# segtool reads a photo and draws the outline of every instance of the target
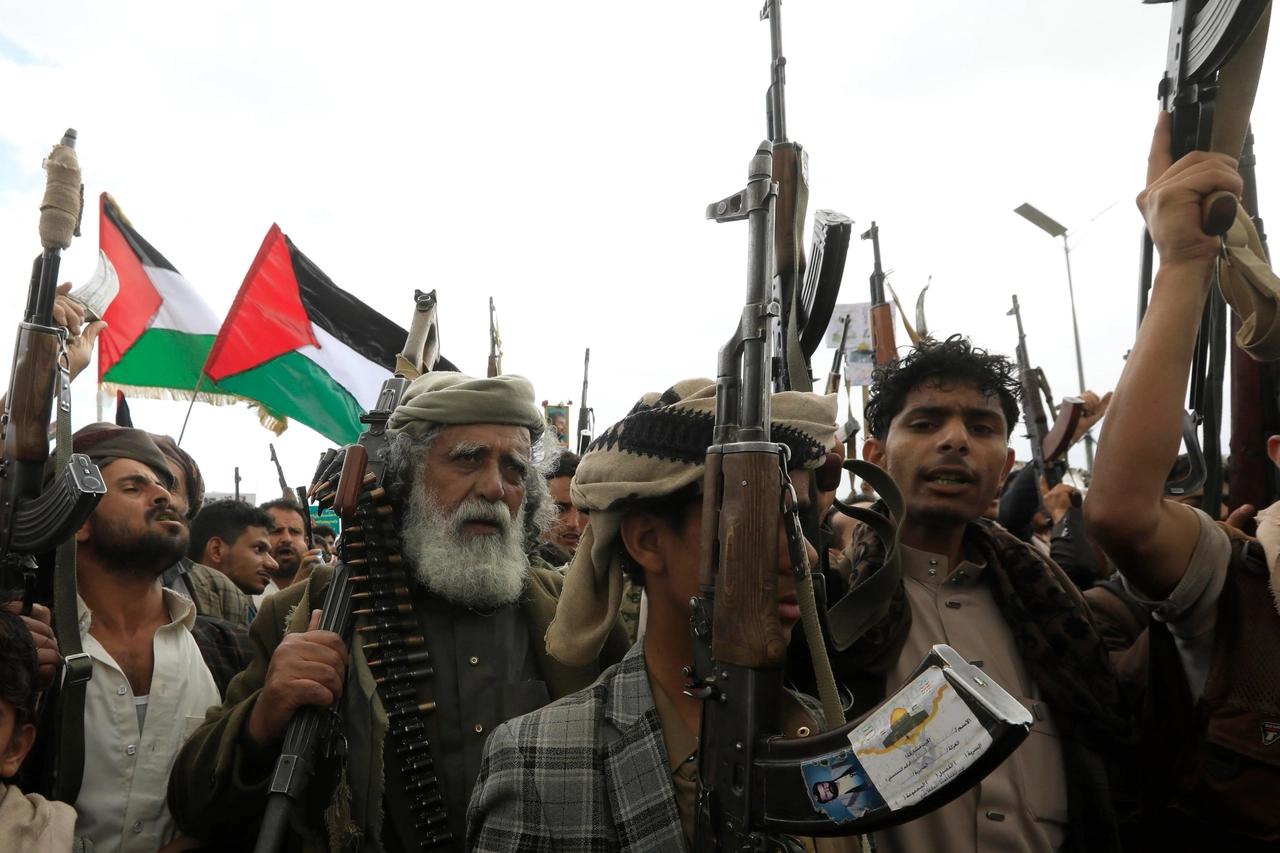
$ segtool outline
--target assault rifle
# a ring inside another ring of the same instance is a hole
[[[1221,70],[1249,38],[1270,4],[1270,0],[1171,0],[1172,16],[1166,66],[1158,91],[1162,107],[1171,113],[1171,155],[1174,162],[1194,150],[1210,150],[1214,140]],[[1205,495],[1219,495],[1222,489],[1221,420],[1226,345],[1227,307],[1217,286],[1209,294],[1197,340],[1189,394],[1193,420],[1203,424],[1201,443],[1188,442],[1187,450],[1194,469],[1203,469]],[[1228,192],[1217,192],[1206,198],[1202,206],[1202,227],[1206,234],[1222,236],[1230,229],[1236,217],[1238,200]],[[1151,237],[1144,230],[1139,293],[1139,326],[1145,312],[1153,275],[1154,255]],[[1202,509],[1216,519],[1219,500],[1204,500]],[[1192,491],[1199,485],[1185,481],[1179,484],[1180,491]],[[1170,2],[1166,0],[1145,0],[1149,2]]]
[[[1015,317],[1018,330],[1018,341],[1016,355],[1021,380],[1023,418],[1027,426],[1033,465],[1051,488],[1061,483],[1066,472],[1066,452],[1069,448],[1077,426],[1084,411],[1084,402],[1080,398],[1072,397],[1065,398],[1060,411],[1054,411],[1052,394],[1042,369],[1031,367],[1017,294],[1012,296],[1012,307],[1006,315]],[[1049,428],[1045,410],[1046,401],[1055,418],[1053,429]]]
[[[299,709],[291,720],[269,786],[263,820],[254,853],[277,853],[282,847],[292,805],[300,802],[321,758],[329,759],[340,734],[341,719],[338,713],[339,700],[325,710],[308,705]],[[368,427],[357,443],[346,447],[342,453],[328,450],[320,460],[311,492],[322,506],[331,505],[346,525],[360,525],[358,510],[362,493],[384,487],[385,467],[382,453],[387,443],[386,424],[410,382],[399,374],[384,381],[373,410],[359,417]],[[331,631],[350,642],[355,583],[344,545],[324,599],[318,630]],[[311,529],[304,491],[301,498],[308,536]]]
[[[882,269],[878,224],[873,220],[870,229],[860,235],[862,240],[871,240],[873,249],[874,265],[870,280],[870,323],[872,335],[872,343],[877,366],[885,364],[897,358],[897,352],[892,308],[885,294],[885,282],[887,275]]]
[[[81,782],[84,752],[83,711],[86,686],[93,673],[89,656],[81,651],[77,606],[74,534],[91,515],[106,489],[100,472],[86,455],[73,453],[70,420],[70,372],[66,329],[56,326],[53,314],[62,251],[78,233],[83,193],[75,147],[77,133],[70,128],[45,161],[48,182],[41,207],[40,230],[43,252],[34,262],[23,320],[19,325],[3,420],[3,456],[0,460],[0,560],[7,589],[21,584],[25,613],[50,585],[38,577],[37,557],[57,549],[52,585],[55,625],[67,669],[58,702],[58,752],[54,791],[57,799],[74,804]],[[57,478],[45,489],[45,468],[50,454],[48,429],[56,396],[57,404]]]
[[[695,852],[799,850],[791,836],[855,835],[904,822],[939,807],[981,780],[1024,740],[1032,721],[1025,708],[947,646],[935,646],[905,686],[864,721],[845,724],[833,683],[822,701],[834,730],[793,740],[780,736],[779,717],[786,649],[777,608],[779,528],[783,523],[803,609],[813,583],[784,446],[772,441],[769,367],[780,309],[773,287],[773,229],[777,193],[771,143],[765,139],[750,162],[748,188],[708,207],[706,216],[719,222],[749,221],[747,296],[733,336],[719,352],[714,427],[705,465],[699,597],[690,602],[694,655],[687,695],[703,700],[699,746]],[[882,616],[900,576],[887,565],[833,608],[856,611],[844,621],[868,627]],[[870,463],[851,460],[846,464],[874,485],[898,517],[902,517],[901,496],[891,478]],[[928,710],[916,711],[924,695],[948,700],[955,717],[931,733]],[[886,516],[856,508],[842,509],[874,526],[897,554],[896,530]],[[808,640],[815,659],[826,660],[825,642],[819,631]],[[939,744],[923,755],[909,744]],[[861,631],[843,633],[846,649]],[[896,707],[911,709],[901,720],[892,716]],[[881,766],[875,759],[887,752],[896,754]],[[847,778],[857,790],[839,789]],[[887,768],[906,757],[907,767]]]
[[[778,185],[776,220],[773,251],[781,316],[775,335],[775,360],[765,367],[771,370],[775,390],[813,390],[809,361],[819,347],[837,302],[853,220],[833,210],[816,211],[809,256],[813,263],[807,269],[803,242],[808,198],[808,155],[800,144],[787,138],[785,99],[785,69],[787,61],[782,51],[780,0],[766,0],[759,17],[770,23],[771,77],[766,99],[767,136],[773,147],[773,179]]]
[[[276,452],[273,443],[269,443],[270,457],[276,469],[278,478],[278,483],[282,491],[283,497],[287,500],[296,502],[296,495],[292,487],[289,486]]]
[[[586,348],[584,358],[584,371],[581,401],[579,407],[577,429],[578,434],[577,451],[579,456],[584,455],[593,436],[594,428],[594,411],[587,406],[589,361],[590,349]]]
[[[489,335],[490,351],[488,359],[487,376],[491,378],[501,374],[501,360],[502,356],[501,341],[497,328],[493,298],[489,298]]]

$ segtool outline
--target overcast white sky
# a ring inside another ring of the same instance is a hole
[[[414,288],[438,289],[444,353],[468,373],[485,370],[488,296],[496,298],[508,372],[530,376],[542,400],[579,400],[583,346],[592,348],[591,401],[601,429],[621,417],[639,395],[691,375],[714,375],[716,350],[733,329],[743,301],[746,227],[705,222],[704,206],[741,188],[763,124],[770,44],[757,0],[677,3],[308,3],[43,3],[6,0],[0,22],[0,271],[4,279],[0,352],[9,353],[34,254],[43,156],[68,125],[78,128],[87,200],[109,190],[141,232],[224,314],[272,221],[339,284],[404,325]],[[1058,396],[1077,391],[1064,267],[1060,245],[1011,212],[1024,201],[1075,228],[1117,200],[1121,203],[1078,235],[1072,257],[1087,380],[1098,391],[1113,388],[1133,338],[1140,220],[1131,202],[1143,181],[1169,22],[1168,7],[1123,0],[886,3],[790,0],[783,5],[789,134],[810,150],[811,209],[834,208],[856,219],[858,233],[877,219],[890,280],[910,304],[932,274],[927,317],[935,334],[966,333],[981,345],[1012,354],[1016,338],[1008,296],[1021,298],[1032,359],[1044,366]],[[266,443],[275,440],[291,482],[304,483],[326,441],[297,423],[276,440],[247,408],[197,405],[184,444],[198,459],[211,489],[230,491],[236,464],[246,491],[270,497],[278,490]],[[1280,136],[1274,64],[1265,71],[1255,111],[1262,213],[1280,209]],[[81,237],[63,257],[64,278],[83,283],[96,263],[97,217],[94,200]],[[136,425],[177,436],[187,406],[177,402],[133,401]],[[866,301],[872,252],[854,237],[840,301]],[[93,420],[94,367],[75,388],[75,425]]]

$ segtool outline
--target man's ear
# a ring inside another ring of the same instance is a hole
[[[75,533],[75,540],[78,545],[82,545],[89,541],[90,537],[90,530],[91,518],[86,520],[80,529]]]
[[[1001,477],[999,482],[1003,485],[1006,481],[1015,463],[1016,454],[1014,448],[1008,448],[1006,461],[1003,467]]]
[[[863,459],[884,469],[886,460],[884,442],[879,439],[869,437],[863,442],[862,455]]]
[[[1280,435],[1272,435],[1267,442],[1267,451],[1269,457],[1275,465],[1280,466]]]
[[[16,775],[26,756],[32,747],[36,736],[35,726],[31,723],[25,723],[14,731],[9,744],[0,755],[0,778],[9,778]]]
[[[652,514],[642,511],[631,511],[626,514],[621,521],[619,533],[624,545],[634,561],[648,574],[662,574],[666,572],[667,560],[662,545],[662,539],[657,528],[658,521]]]
[[[221,564],[226,555],[228,549],[226,543],[219,537],[213,536],[206,543],[203,556],[207,556],[213,563]]]

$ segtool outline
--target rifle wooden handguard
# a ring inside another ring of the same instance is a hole
[[[1071,445],[1077,427],[1084,412],[1084,402],[1081,398],[1070,397],[1064,399],[1057,418],[1051,430],[1042,440],[1041,447],[1045,462],[1053,461],[1065,454]]]

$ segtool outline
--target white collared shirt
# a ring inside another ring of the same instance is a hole
[[[153,853],[180,835],[166,804],[169,775],[179,749],[201,722],[208,707],[221,703],[218,689],[190,630],[197,614],[191,600],[166,588],[162,592],[172,621],[156,631],[153,640],[154,664],[145,722],[141,732],[134,694],[122,669],[90,633],[92,614],[82,600],[77,600],[82,649],[92,657],[93,675],[88,684],[85,707],[85,760],[83,782],[75,807],[77,812],[76,835],[90,837],[97,853]]]

